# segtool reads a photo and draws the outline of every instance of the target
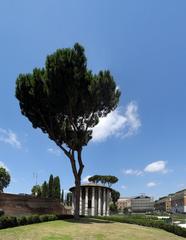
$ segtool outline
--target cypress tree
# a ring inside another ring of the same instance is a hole
[[[61,202],[64,203],[64,190],[62,190],[61,195]]]
[[[48,197],[51,198],[53,197],[53,189],[54,181],[52,173],[49,178],[48,189]]]
[[[58,199],[60,199],[61,190],[60,187],[60,179],[58,176],[54,178],[53,181],[53,193],[52,197]]]
[[[42,197],[47,198],[48,196],[48,185],[46,181],[45,180],[42,186]]]

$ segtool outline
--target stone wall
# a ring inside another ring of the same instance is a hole
[[[4,210],[5,215],[17,216],[35,214],[61,214],[65,215],[67,214],[71,214],[71,210],[70,209],[66,209],[63,204],[61,204],[59,200],[50,199],[44,198],[39,198],[33,197],[29,195],[21,195],[11,194],[1,193],[0,196],[0,209]]]

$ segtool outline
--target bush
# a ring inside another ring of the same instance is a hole
[[[52,214],[46,214],[44,215],[36,215],[24,216],[16,218],[17,217],[1,216],[0,219],[0,229],[11,227],[19,226],[24,225],[43,222],[49,221],[53,221],[58,219],[58,217],[56,215]]]
[[[0,218],[0,229],[11,227],[14,227],[18,225],[18,223],[16,217],[12,217],[4,216]]]
[[[32,221],[33,223],[37,223],[41,222],[40,219],[39,215],[32,215]]]
[[[17,219],[18,223],[18,225],[24,225],[29,224],[27,222],[27,218],[24,216],[21,217]]]
[[[45,222],[48,221],[48,215],[44,214],[46,215],[43,215],[39,216],[41,222]]]
[[[4,213],[3,209],[0,209],[0,217],[4,215]]]

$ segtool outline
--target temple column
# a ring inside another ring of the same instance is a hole
[[[88,214],[88,187],[85,187],[85,216],[89,215]]]
[[[110,191],[111,190],[107,189],[107,206],[106,215],[109,216],[110,211],[109,211],[110,197]]]
[[[107,215],[106,214],[106,190],[104,187],[103,192],[103,216]]]
[[[91,207],[91,216],[95,216],[95,187],[92,187],[92,194]]]
[[[74,214],[75,206],[75,195],[73,191],[72,193],[72,214]]]
[[[82,215],[82,211],[83,213],[82,208],[82,187],[80,190],[80,203],[79,214]]]
[[[101,187],[99,187],[98,190],[98,216],[101,216]]]

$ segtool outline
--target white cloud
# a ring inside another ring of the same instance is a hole
[[[2,167],[6,169],[8,171],[9,171],[8,167],[3,163],[5,162],[0,161],[0,167]]]
[[[167,173],[168,170],[166,168],[166,162],[164,161],[155,161],[157,162],[153,162],[147,165],[144,170],[146,172],[152,173],[156,172]]]
[[[60,156],[61,155],[61,151],[59,149],[55,148],[48,148],[47,150],[48,152],[57,156]]]
[[[143,171],[139,170],[131,169],[124,169],[123,172],[125,175],[129,175],[142,176],[143,175]]]
[[[148,184],[147,182],[147,187],[149,187],[149,188],[157,186],[157,183],[153,182],[149,182]]]
[[[128,188],[126,185],[122,185],[121,188],[125,190]]]
[[[137,133],[137,131],[141,125],[141,122],[138,115],[138,107],[136,103],[134,102],[130,102],[127,106],[125,112],[122,113],[118,108],[114,111],[108,114],[107,117],[101,118],[100,119],[98,125],[94,127],[93,132],[93,141],[103,141],[112,136],[123,137],[123,138],[131,136]]]
[[[89,182],[88,179],[92,176],[90,175],[87,176],[82,179],[83,184],[84,183],[88,183]]]
[[[19,141],[17,136],[13,131],[0,128],[0,141],[10,145],[19,149],[21,148],[21,142]]]

